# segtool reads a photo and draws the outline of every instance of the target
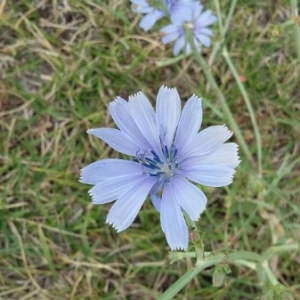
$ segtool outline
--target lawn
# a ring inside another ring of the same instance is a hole
[[[169,247],[160,226],[160,217],[148,199],[133,224],[124,232],[118,233],[104,221],[112,204],[96,206],[92,204],[88,191],[90,187],[78,182],[81,168],[99,159],[123,157],[101,141],[87,134],[86,129],[98,127],[115,127],[108,111],[108,104],[118,96],[125,98],[142,90],[153,103],[161,85],[177,88],[183,104],[194,93],[203,99],[203,128],[213,125],[229,124],[215,91],[193,55],[174,58],[171,45],[162,45],[158,25],[146,33],[138,27],[140,16],[132,11],[129,1],[77,0],[18,0],[14,1],[2,0],[0,4],[0,270],[0,299],[92,299],[115,300],[156,299],[195,264],[193,258],[185,258],[170,264]],[[226,188],[213,188],[201,187],[208,197],[208,205],[197,225],[204,233],[205,250],[217,253],[228,251],[251,251],[260,254],[269,251],[269,264],[278,281],[286,287],[296,300],[300,298],[300,258],[299,253],[300,221],[300,47],[294,29],[299,20],[288,0],[260,1],[238,1],[226,34],[226,46],[253,108],[262,145],[258,146],[247,105],[232,72],[221,53],[218,43],[221,39],[217,23],[213,25],[214,35],[212,48],[203,48],[202,55],[223,94],[253,160],[248,162],[244,151],[240,150],[241,162],[237,169],[233,183]],[[246,266],[230,264],[231,271],[222,287],[212,286],[212,269],[208,268],[196,276],[174,299],[254,299],[264,294],[271,286],[254,271]],[[221,0],[220,11],[225,21],[232,0]],[[216,14],[215,0],[202,2]],[[259,153],[261,149],[262,158],[259,172]],[[230,141],[238,142],[234,134]]]

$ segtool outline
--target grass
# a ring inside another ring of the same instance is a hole
[[[93,206],[87,193],[89,187],[78,183],[79,170],[84,166],[100,158],[120,156],[103,143],[86,135],[87,128],[114,126],[106,106],[118,95],[124,98],[142,89],[153,101],[160,85],[176,86],[184,102],[193,92],[204,97],[204,126],[224,123],[224,116],[215,95],[195,60],[189,57],[161,67],[163,62],[172,58],[171,46],[162,46],[158,31],[143,33],[138,26],[139,18],[124,1],[116,0],[109,5],[100,0],[80,1],[20,1],[1,1],[0,8],[0,202],[0,299],[155,299],[193,265],[193,260],[185,259],[170,265],[168,258],[169,250],[159,224],[159,217],[148,200],[132,226],[118,235],[105,221],[110,205]],[[299,252],[288,247],[300,239],[300,210],[299,206],[300,186],[300,117],[299,65],[292,26],[284,26],[292,17],[288,0],[272,1],[239,1],[226,37],[228,51],[240,75],[244,76],[246,88],[255,111],[263,147],[263,167],[261,180],[244,158],[236,174],[234,183],[228,187],[215,189],[203,188],[210,202],[198,225],[205,233],[205,251],[218,251],[225,248],[252,251],[261,253],[273,245],[286,245],[286,252],[271,254],[270,264],[279,281],[291,291],[296,299],[300,297]],[[265,288],[253,270],[234,266],[225,286],[221,288],[211,287],[211,271],[201,272],[175,299],[255,299]],[[221,54],[212,55],[211,49],[204,49],[204,57],[208,61],[252,154],[256,158],[256,146],[249,115],[237,85]],[[221,12],[225,17],[230,5],[230,0],[221,2]],[[218,39],[217,26],[214,39]]]

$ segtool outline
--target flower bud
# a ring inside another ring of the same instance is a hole
[[[212,281],[212,285],[215,287],[219,287],[223,286],[226,282],[226,275],[230,273],[231,271],[228,264],[226,263],[221,263],[223,264],[216,265],[213,272]]]

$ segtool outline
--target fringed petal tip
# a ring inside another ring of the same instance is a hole
[[[228,184],[226,185],[228,185],[232,184],[234,177],[234,176],[236,172],[236,170],[232,169],[233,171],[230,177],[229,176]]]
[[[118,97],[113,100],[109,102],[109,108],[114,107],[118,102]]]
[[[109,106],[118,104],[120,101],[124,101],[128,102],[126,100],[119,96],[118,95],[115,99],[109,102]]]
[[[81,170],[78,181],[81,183],[85,183],[83,181],[83,171]]]
[[[99,128],[89,128],[91,129],[87,129],[86,132],[89,134],[93,134],[93,131],[97,130]]]
[[[199,215],[195,218],[192,218],[190,217],[192,221],[196,222],[200,220],[202,215],[206,210],[206,207],[204,208],[203,209]]]
[[[169,87],[163,84],[160,88],[161,89],[166,89],[167,91],[178,90],[174,87]]]
[[[228,131],[228,134],[229,132],[232,137],[233,131],[228,128],[224,123],[222,126],[222,127]]]
[[[117,227],[118,226],[114,224],[114,222],[107,220],[106,219],[106,224],[110,225],[114,230],[116,230],[117,233],[124,231],[126,228],[125,229],[121,229]]]
[[[78,182],[86,184],[93,184],[95,183],[91,183],[89,179],[87,179],[88,177],[86,173],[85,168],[81,169],[80,172]]]
[[[102,203],[98,203],[97,201],[93,199],[93,196],[91,202],[91,203],[96,206],[103,204]]]
[[[170,247],[171,249],[171,251],[183,251],[187,250],[188,247],[182,246],[178,246],[174,247]]]
[[[203,98],[200,97],[194,93],[195,94],[191,94],[193,95],[189,98],[196,98],[202,102]]]
[[[91,198],[91,201],[93,205],[98,205],[102,203],[97,203],[95,199],[95,195],[90,191],[92,190],[89,190],[88,193]]]
[[[136,97],[143,96],[144,96],[144,93],[140,91],[136,92],[136,93],[129,96],[128,99],[130,100]]]

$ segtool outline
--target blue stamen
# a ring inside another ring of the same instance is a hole
[[[165,153],[167,160],[169,157],[169,152],[167,147],[165,144],[164,149],[164,153]]]
[[[168,182],[170,178],[174,175],[176,171],[178,166],[177,161],[177,149],[175,145],[173,145],[169,148],[165,145],[161,148],[164,155],[163,162],[159,157],[153,150],[146,151],[143,153],[137,153],[136,160],[142,164],[144,173],[150,176],[157,176],[161,182]]]
[[[178,150],[176,146],[175,148],[175,145],[172,145],[170,150],[171,150],[172,155],[171,153],[172,158],[173,157],[176,157],[177,155]]]
[[[159,169],[157,165],[152,163],[146,163],[148,164],[143,164],[144,166],[152,169]]]
[[[157,162],[162,163],[162,162],[157,154],[152,150],[150,152],[155,158]]]
[[[144,156],[144,160],[145,160],[150,163],[153,163],[158,164],[151,158],[152,159],[145,157]]]

